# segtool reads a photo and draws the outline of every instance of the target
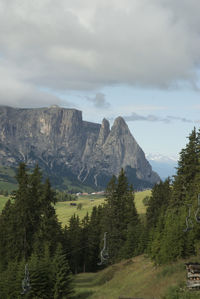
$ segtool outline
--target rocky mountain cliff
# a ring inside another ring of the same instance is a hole
[[[155,183],[159,181],[159,176],[153,172],[149,163],[146,159],[144,153],[131,134],[125,121],[120,117],[116,118],[111,129],[108,120],[103,119],[102,124],[93,123],[82,120],[82,112],[74,109],[66,109],[55,106],[49,108],[27,109],[20,109],[8,107],[0,107],[0,165],[16,167],[20,161],[26,162],[28,166],[33,166],[37,163],[49,176],[53,178],[55,184],[63,186],[64,178],[68,178],[75,183],[80,182],[100,189],[105,187],[108,181],[113,174],[117,175],[122,167],[126,170],[129,179],[136,189],[150,187]]]

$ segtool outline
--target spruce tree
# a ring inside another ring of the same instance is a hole
[[[199,185],[196,180],[196,177],[200,170],[200,152],[199,134],[196,133],[195,127],[192,133],[188,136],[189,141],[185,149],[182,150],[180,154],[180,158],[178,162],[177,174],[175,177],[173,187],[173,200],[172,204],[177,207],[181,206],[185,203],[192,203],[192,198],[196,193],[197,185]]]
[[[168,178],[163,182],[161,181],[153,187],[151,196],[149,202],[146,214],[147,226],[149,230],[156,227],[159,217],[162,213],[162,211],[166,211],[167,208],[171,200],[172,194],[172,189],[170,185],[170,179]]]
[[[76,274],[81,271],[82,271],[81,267],[82,255],[82,236],[81,234],[82,232],[80,224],[79,216],[76,216],[75,214],[70,218],[68,231],[69,249],[69,262],[71,270]]]
[[[129,186],[127,178],[123,169],[122,169],[117,179],[113,177],[108,185],[106,192],[105,216],[103,218],[103,228],[108,234],[108,243],[110,259],[111,263],[124,257],[124,246],[128,236],[127,231],[130,230],[132,231],[135,230],[139,222],[139,218],[134,204],[134,197],[133,190],[131,186]],[[135,244],[138,240],[134,240]]]
[[[51,270],[51,264],[46,262],[47,261],[43,258],[38,256],[37,254],[33,253],[29,261],[28,266],[30,277],[30,282],[31,288],[29,292],[27,293],[26,297],[29,298],[41,298],[46,299],[53,298],[52,286],[53,282],[50,278],[51,278],[50,272]]]
[[[37,233],[35,235],[35,250],[38,246],[38,250],[42,250],[43,247],[44,249],[44,244],[49,244],[49,248],[52,255],[55,251],[57,246],[57,243],[61,242],[62,238],[62,234],[61,225],[58,221],[54,206],[53,205],[55,204],[56,200],[55,193],[52,189],[50,183],[51,182],[47,179],[43,185],[42,188],[42,193],[40,197],[39,196],[40,204],[40,208],[39,212],[40,216],[40,220]]]
[[[15,237],[14,235],[13,224],[15,223],[15,219],[14,206],[11,202],[10,198],[5,205],[0,216],[0,270],[4,270],[11,259],[15,259],[15,255],[16,249],[13,245],[13,241]]]
[[[58,245],[53,261],[54,273],[55,277],[54,292],[54,299],[65,299],[70,298],[71,294],[73,293],[72,284],[72,277],[68,262],[66,256],[63,251],[61,245]]]
[[[101,247],[100,249],[101,237],[101,222],[105,213],[105,209],[101,206],[95,207],[97,206],[94,206],[90,218],[88,236],[88,244],[87,271],[95,271],[99,268],[98,264],[100,261],[100,255]]]
[[[86,215],[81,222],[82,238],[81,242],[82,252],[82,266],[83,272],[86,272],[88,267],[89,261],[88,263],[89,247],[88,241],[89,235],[89,223],[90,221],[88,213]]]

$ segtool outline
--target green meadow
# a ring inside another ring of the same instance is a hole
[[[146,208],[147,208],[143,203],[143,199],[147,196],[151,196],[151,190],[146,190],[144,191],[136,192],[135,195],[135,205],[137,210],[140,215],[144,215],[146,212]]]
[[[63,226],[68,224],[70,217],[74,214],[78,215],[80,218],[81,219],[85,216],[88,211],[88,215],[89,214],[91,213],[94,206],[97,206],[104,203],[105,198],[101,196],[97,197],[98,196],[91,197],[93,196],[79,196],[78,200],[74,201],[70,201],[60,202],[56,203],[56,211],[58,216],[58,220],[62,223]],[[82,208],[80,209],[81,210],[77,209],[78,204],[82,204]],[[76,203],[77,206],[71,206],[70,203]]]
[[[58,202],[56,205],[56,210],[58,217],[59,221],[61,222],[63,226],[68,224],[70,217],[74,214],[78,215],[81,219],[85,216],[88,211],[88,215],[89,214],[91,213],[94,206],[97,206],[104,203],[105,199],[105,197],[100,195],[89,195],[85,196],[79,196],[78,200],[72,202],[77,204],[77,206],[71,206],[69,201],[63,202]],[[135,202],[136,208],[139,214],[144,215],[146,211],[146,208],[143,203],[143,198],[146,196],[150,196],[151,194],[151,190],[144,190],[146,191],[136,192],[135,195]],[[77,209],[78,204],[82,203],[82,209],[80,210]]]
[[[59,202],[55,205],[59,221],[61,222],[63,226],[68,224],[70,217],[74,214],[78,215],[81,219],[85,216],[88,211],[89,215],[91,213],[94,206],[97,206],[103,204],[105,200],[105,197],[101,195],[88,195],[84,196],[79,196],[77,201],[72,201],[78,205],[76,206],[71,206],[69,201],[63,202]],[[135,195],[135,202],[136,208],[138,212],[140,215],[144,215],[146,211],[146,208],[143,203],[143,199],[145,196],[149,196],[151,194],[151,190],[144,190],[146,191],[136,192]],[[0,211],[1,211],[9,197],[7,197],[0,195]],[[78,211],[77,207],[80,203],[82,204],[82,208]]]

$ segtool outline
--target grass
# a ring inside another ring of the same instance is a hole
[[[89,195],[87,196],[83,196],[79,197],[77,201],[73,201],[78,205],[80,203],[82,204],[82,208],[81,210],[77,210],[77,206],[70,206],[70,202],[69,201],[65,202],[58,202],[56,205],[56,210],[58,217],[59,221],[61,222],[63,226],[68,224],[70,218],[74,213],[80,217],[81,220],[87,213],[91,214],[93,207],[104,203],[105,199],[105,197],[100,195]],[[136,192],[135,195],[135,202],[136,208],[138,212],[140,215],[144,215],[146,211],[146,207],[143,204],[143,198],[148,195],[148,197],[151,193],[151,190],[144,190],[146,191]]]
[[[2,195],[0,195],[0,213],[8,200],[9,198],[10,197],[6,197]]]
[[[145,214],[146,212],[146,208],[148,207],[144,206],[143,201],[144,197],[149,196],[151,196],[151,190],[146,190],[144,191],[136,192],[135,195],[135,205],[137,210],[139,214]]]
[[[182,293],[181,297],[168,297],[171,298],[191,298],[189,297],[185,296],[188,292],[185,287],[185,279],[186,275],[185,264],[186,260],[181,260],[170,265],[156,267],[149,259],[142,255],[116,264],[96,273],[83,273],[75,276],[75,294],[74,298],[103,299],[112,299],[121,297],[128,298],[160,299],[165,297],[163,296],[172,289],[178,289],[182,288]],[[192,292],[194,295],[199,292]],[[171,266],[172,270],[168,270]],[[200,298],[200,293],[198,297],[194,298]]]
[[[88,212],[90,215],[94,206],[98,206],[104,202],[105,198],[101,196],[81,196],[83,197],[79,197],[78,200],[74,201],[72,201],[78,205],[80,202],[82,205],[82,209],[80,210],[77,209],[77,206],[71,206],[69,201],[63,202],[58,202],[56,205],[56,210],[58,217],[59,221],[61,222],[63,226],[68,224],[70,218],[74,213],[80,217],[80,219],[83,219],[87,212]]]
[[[93,207],[104,203],[105,199],[105,197],[101,195],[86,195],[88,196],[83,196],[79,197],[77,201],[73,201],[78,205],[80,203],[82,204],[82,208],[81,210],[77,210],[77,206],[70,206],[70,202],[69,201],[63,202],[58,202],[55,207],[56,208],[56,212],[58,216],[58,220],[62,223],[63,226],[68,225],[69,220],[70,218],[74,213],[80,217],[80,219],[83,219],[87,212],[91,214]],[[146,191],[137,192],[135,195],[135,202],[136,208],[138,212],[140,215],[144,215],[146,211],[146,207],[144,206],[142,201],[145,196],[150,195],[151,191],[150,190],[146,190]],[[8,199],[8,197],[2,196],[0,194],[0,211],[2,210],[5,204]],[[2,188],[4,187],[6,190],[5,184]],[[1,187],[1,183],[0,181],[0,185]]]

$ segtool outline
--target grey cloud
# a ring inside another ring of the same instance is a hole
[[[193,87],[198,86],[197,68],[200,62],[200,41],[199,36],[200,20],[199,16],[200,6],[200,1],[156,0],[149,1],[145,0],[85,0],[83,5],[83,0],[62,0],[56,1],[50,0],[38,1],[16,0],[10,1],[2,0],[0,6],[0,24],[1,32],[0,55],[0,64],[6,68],[7,75],[26,88],[32,87],[36,93],[41,86],[59,91],[68,90],[94,90],[101,87],[116,84],[126,84],[135,86],[165,88],[173,87],[180,88],[184,83]],[[11,88],[4,96],[8,98],[15,95]],[[26,100],[32,102],[32,96],[27,96]],[[0,72],[0,81],[4,75],[4,72]],[[17,94],[20,96],[20,88]]]
[[[68,101],[63,102],[61,98],[60,98],[50,91],[42,88],[38,88],[34,85],[29,82],[25,82],[22,80],[18,79],[14,76],[12,77],[6,72],[4,72],[0,67],[0,105],[12,106],[19,107],[37,107],[53,105],[54,104],[63,105],[70,107],[75,106],[70,102],[66,102]]]
[[[131,115],[127,116],[123,116],[123,117],[127,122],[130,121],[141,121],[156,122],[160,122],[169,123],[173,121],[177,121],[186,122],[190,123],[194,121],[185,118],[172,116],[167,116],[164,118],[153,115],[149,115],[145,116],[137,114],[133,112]]]
[[[188,119],[179,117],[171,116],[167,116],[168,119],[173,121],[174,120],[178,120],[182,122],[191,123],[194,121]]]
[[[86,97],[87,100],[93,103],[96,108],[105,109],[103,108],[108,108],[110,105],[106,100],[105,94],[98,92],[100,93],[96,93],[95,97]]]

